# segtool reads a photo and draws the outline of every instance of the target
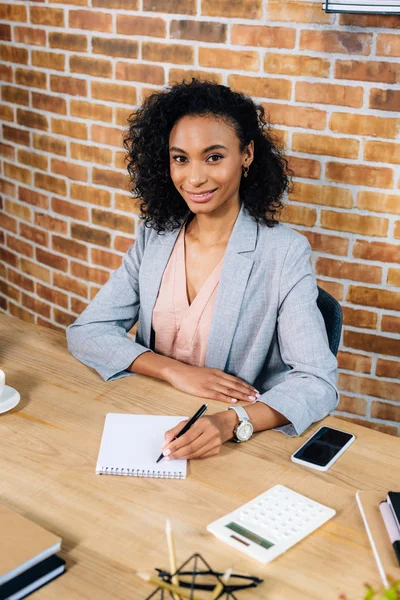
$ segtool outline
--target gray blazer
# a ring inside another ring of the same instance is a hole
[[[271,228],[256,223],[242,206],[226,249],[208,341],[205,366],[217,368],[240,378],[257,388],[261,394],[260,400],[283,414],[291,423],[278,429],[289,435],[299,435],[311,424],[323,418],[337,406],[337,360],[329,349],[324,322],[316,303],[317,287],[310,262],[311,250],[306,238],[282,223]],[[136,242],[125,254],[121,267],[115,271],[86,309],[67,330],[68,347],[75,357],[98,372],[106,381],[132,374],[126,370],[138,356],[152,348],[152,314],[163,274],[180,229],[160,235],[142,224],[138,228]],[[138,321],[136,341],[127,336],[127,332]]]

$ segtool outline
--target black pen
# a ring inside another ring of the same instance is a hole
[[[192,426],[204,413],[207,409],[209,405],[205,404],[201,406],[201,407],[187,423],[177,435],[171,441],[171,442],[175,440],[185,434]],[[162,452],[156,462],[157,463],[163,458],[164,454]]]

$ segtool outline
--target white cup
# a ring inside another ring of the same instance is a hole
[[[3,393],[5,385],[5,373],[0,368],[0,400]]]

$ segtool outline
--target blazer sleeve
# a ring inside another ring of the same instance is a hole
[[[126,370],[134,360],[143,353],[151,350],[131,340],[127,333],[137,321],[140,307],[139,278],[139,271],[145,248],[146,228],[140,223],[135,243],[124,256],[120,268],[113,272],[107,282],[73,324],[68,327],[66,332],[68,348],[75,357],[86,365],[95,369],[106,381],[133,374]]]
[[[318,290],[310,261],[311,249],[307,239],[303,236],[296,237],[287,253],[282,269],[279,288],[279,307],[277,327],[278,341],[282,359],[290,368],[285,375],[284,381],[272,388],[258,399],[275,409],[289,420],[290,424],[276,428],[290,436],[302,434],[311,424],[323,418],[336,408],[339,398],[337,388],[337,360],[329,348],[324,321],[316,302],[318,294]]]

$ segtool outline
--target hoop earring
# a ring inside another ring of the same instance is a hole
[[[249,167],[247,167],[243,166],[242,168],[243,176],[246,177],[248,176],[249,171]]]

